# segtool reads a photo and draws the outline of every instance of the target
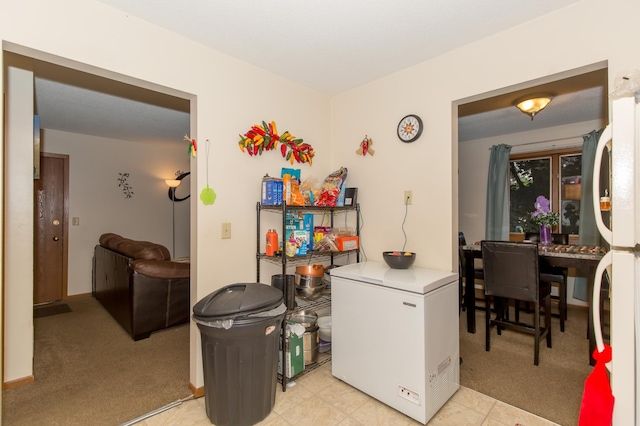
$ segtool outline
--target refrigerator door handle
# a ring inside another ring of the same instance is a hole
[[[612,139],[612,129],[610,123],[603,131],[599,139],[596,149],[594,161],[593,178],[593,192],[592,190],[594,213],[595,219],[598,230],[602,237],[610,244],[612,244],[612,231],[607,227],[602,219],[602,216],[600,208],[600,171],[603,152],[607,145]]]
[[[608,251],[603,257],[598,264],[595,273],[592,302],[592,306],[590,308],[592,310],[594,333],[598,352],[602,352],[604,349],[604,342],[602,333],[602,329],[600,313],[600,297],[603,273],[608,266],[612,264],[612,252]],[[610,372],[611,370],[611,361],[605,365]]]

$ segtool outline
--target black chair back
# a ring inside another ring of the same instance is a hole
[[[485,282],[485,291],[486,295],[533,302],[539,302],[539,281],[538,248],[536,244],[499,241],[482,241],[481,245]]]

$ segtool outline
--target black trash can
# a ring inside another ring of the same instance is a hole
[[[193,318],[201,333],[206,411],[211,422],[218,426],[235,426],[252,425],[261,421],[270,413],[274,405],[277,379],[279,340],[281,324],[286,312],[286,306],[283,301],[283,293],[276,288],[261,283],[239,283],[226,286],[200,300],[193,308]]]

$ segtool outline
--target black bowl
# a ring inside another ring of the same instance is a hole
[[[410,267],[414,262],[416,257],[416,253],[410,252],[388,251],[383,253],[383,257],[388,266],[393,269],[406,269]]]

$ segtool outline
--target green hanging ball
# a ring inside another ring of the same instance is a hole
[[[207,185],[202,191],[200,195],[200,198],[204,205],[211,205],[215,202],[216,196],[216,194],[212,188],[211,188]]]

